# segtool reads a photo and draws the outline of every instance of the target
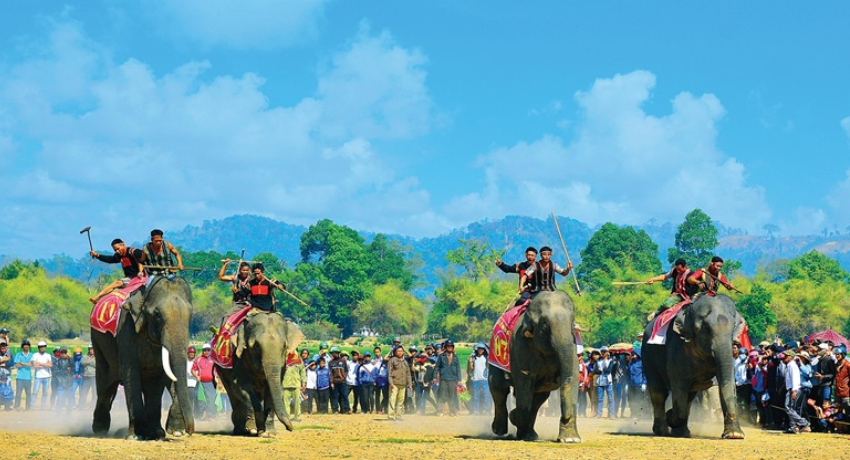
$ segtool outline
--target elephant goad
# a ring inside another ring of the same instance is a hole
[[[282,397],[282,382],[287,354],[295,351],[305,338],[296,324],[284,318],[281,314],[253,310],[238,328],[235,337],[235,355],[232,370],[216,365],[216,369],[231,401],[233,409],[231,417],[235,434],[271,436],[275,433],[274,422],[275,414],[288,431],[292,431],[292,425],[287,415]]]
[[[517,319],[510,341],[510,373],[490,364],[488,381],[495,409],[492,431],[500,436],[508,433],[508,418],[517,428],[517,439],[536,440],[537,436],[534,427],[539,408],[547,399],[551,391],[558,390],[560,394],[560,405],[561,413],[558,438],[559,442],[581,442],[576,425],[576,407],[578,396],[578,364],[573,333],[574,317],[574,306],[570,297],[562,291],[540,292],[532,300],[526,311]],[[512,385],[517,406],[508,414],[506,404]]]
[[[712,378],[717,377],[724,420],[723,439],[743,439],[744,434],[740,427],[737,414],[732,351],[733,342],[743,331],[745,323],[737,312],[734,302],[726,295],[709,296],[704,294],[678,314],[684,316],[682,334],[691,337],[687,342],[670,325],[665,345],[648,344],[652,334],[653,322],[648,325],[645,332],[642,350],[643,363],[652,402],[654,415],[653,432],[657,435],[669,435],[689,437],[688,421],[691,403],[698,392],[712,387]],[[668,393],[672,393],[672,409],[664,413]]]
[[[127,438],[160,439],[166,435],[161,425],[162,394],[167,386],[174,400],[170,408],[167,429],[175,433],[194,432],[194,421],[191,401],[188,395],[186,350],[189,342],[189,327],[192,311],[192,295],[189,285],[181,277],[156,277],[143,294],[134,295],[121,307],[127,311],[122,314],[116,336],[91,329],[92,341],[95,348],[97,401],[94,411],[92,428],[95,434],[108,434],[111,422],[110,410],[119,384],[123,384],[129,418]]]

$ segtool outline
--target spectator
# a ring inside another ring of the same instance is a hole
[[[187,385],[189,400],[192,401],[194,414],[201,414],[203,410],[200,406],[200,402],[197,395],[197,385],[198,381],[193,373],[194,363],[196,359],[196,346],[189,346],[187,349]]]
[[[0,342],[0,377],[5,376],[8,378],[11,378],[11,370],[14,364],[14,360],[8,347],[8,342]]]
[[[0,343],[6,343],[7,345],[11,342],[8,336],[8,329],[5,327],[1,328],[0,329]]]
[[[14,365],[17,370],[15,385],[15,403],[14,408],[19,411],[21,400],[21,393],[25,393],[26,405],[26,410],[31,410],[34,405],[31,393],[32,387],[32,374],[33,365],[32,361],[34,354],[30,353],[30,340],[24,339],[21,344],[21,350],[15,356],[14,361]]]
[[[284,408],[292,421],[300,421],[301,407],[302,396],[306,395],[307,378],[304,366],[298,356],[292,353],[287,356],[286,369],[283,380],[283,396]],[[290,399],[292,402],[293,407],[290,411]]]
[[[63,409],[70,411],[73,406],[73,359],[69,354],[66,346],[62,346],[59,350],[60,356],[56,359],[55,364],[52,370],[53,380],[55,382],[56,400],[53,408],[59,410]]]
[[[328,365],[331,374],[330,397],[330,404],[333,413],[338,413],[345,414],[350,410],[346,393],[346,380],[348,373],[347,363],[340,356],[340,349],[335,346],[330,349],[332,357]]]
[[[82,359],[83,373],[82,389],[79,404],[80,407],[90,407],[96,399],[94,391],[95,391],[96,365],[94,344],[89,343],[87,353]],[[89,404],[88,399],[90,392],[92,404]]]
[[[786,365],[785,376],[785,387],[787,391],[785,402],[785,409],[790,422],[787,432],[794,434],[800,433],[802,431],[811,431],[808,421],[797,412],[797,400],[800,395],[800,375],[799,368],[796,362],[796,353],[792,350],[786,350],[780,357]]]
[[[73,351],[72,362],[72,373],[73,383],[70,398],[71,408],[75,409],[79,408],[82,395],[83,370],[82,361],[83,356],[81,347],[75,347]]]
[[[432,392],[434,396],[437,403],[437,409],[435,413],[439,413],[441,405],[441,395],[439,389],[440,387],[439,382],[436,378],[436,365],[439,358],[444,352],[441,342],[434,345],[434,352],[431,356],[431,363],[435,366],[434,373],[434,379],[432,382]]]
[[[328,414],[328,404],[330,397],[331,375],[330,371],[326,366],[325,359],[320,356],[318,363],[318,369],[316,370],[317,382],[318,406],[318,413]]]
[[[192,373],[199,383],[203,392],[206,402],[201,408],[202,415],[197,419],[202,420],[206,419],[211,420],[215,418],[217,410],[215,405],[216,389],[216,385],[214,371],[214,362],[211,356],[211,344],[205,343],[202,347],[202,355],[194,360],[192,368]]]
[[[749,367],[749,363],[747,359],[748,350],[743,347],[739,348],[733,345],[734,373],[734,379],[736,390],[736,397],[738,409],[742,415],[750,413],[749,407],[752,394],[752,385],[751,378],[748,378]]]
[[[587,389],[586,384],[588,377],[588,369],[585,360],[583,359],[584,349],[583,345],[577,345],[577,358],[579,370],[578,371],[578,389],[577,412],[577,416],[586,417],[587,403]]]
[[[483,343],[479,343],[474,348],[474,354],[470,357],[470,361],[467,372],[471,376],[472,384],[473,413],[482,414],[490,413],[490,393],[488,385],[488,376],[487,351],[486,347]]]
[[[316,363],[312,359],[307,362],[306,377],[306,394],[307,396],[305,412],[309,414],[313,414],[314,406],[318,412],[317,374]]]
[[[430,400],[437,411],[437,404],[431,393],[431,383],[434,378],[434,366],[427,353],[421,353],[414,361],[413,368],[416,397],[416,410],[424,416],[426,411],[426,402]]]
[[[814,404],[814,400],[812,400],[812,405],[815,411],[815,417],[817,420],[817,425],[818,431],[825,432],[831,432],[835,430],[834,419],[835,411],[829,400],[824,401],[822,408]]]
[[[407,362],[404,358],[404,351],[403,347],[399,346],[394,349],[394,356],[390,359],[388,364],[389,372],[389,379],[390,395],[388,407],[388,418],[391,420],[401,420],[404,409],[404,404],[406,391],[410,389],[411,385],[410,369]]]
[[[318,362],[320,358],[324,358],[327,366],[331,358],[328,354],[328,342],[321,342],[319,348],[319,352],[313,356],[313,360],[318,367]]]
[[[412,388],[415,384],[413,373],[413,364],[414,360],[418,354],[418,348],[414,345],[410,345],[404,358],[408,365],[410,372],[410,376]],[[406,392],[404,403],[405,413],[410,414],[415,413],[416,409],[416,406],[414,402],[414,397],[415,391],[412,389]]]
[[[448,339],[444,345],[444,352],[439,355],[435,368],[435,377],[440,386],[440,396],[438,402],[440,406],[440,416],[446,415],[443,409],[443,404],[447,404],[449,408],[450,416],[455,417],[458,411],[457,383],[461,377],[461,370],[459,360],[455,352],[454,342]]]
[[[628,387],[630,415],[631,418],[636,418],[644,416],[649,413],[646,404],[647,399],[646,394],[646,377],[644,371],[641,355],[641,347],[633,348],[630,359],[628,370],[629,373],[628,378],[629,382]]]
[[[601,353],[597,350],[592,350],[590,353],[589,359],[587,363],[588,373],[588,379],[586,385],[586,391],[589,398],[589,403],[591,410],[591,416],[596,418],[598,402],[599,401],[596,382],[597,382],[595,371],[597,363],[601,357]]]
[[[11,410],[14,403],[14,392],[11,386],[10,381],[9,375],[5,374],[0,374],[0,405],[7,411]],[[6,342],[0,342],[0,345],[6,345]]]
[[[815,398],[817,405],[822,405],[823,400],[831,400],[832,394],[832,387],[834,383],[836,368],[836,364],[830,353],[828,344],[822,342],[819,346],[817,370],[815,369],[813,375],[818,381],[817,393]]]
[[[363,356],[357,371],[361,392],[361,411],[364,413],[372,413],[375,411],[374,396],[375,381],[377,373],[371,358],[371,353],[367,351]]]
[[[766,428],[768,424],[767,416],[769,411],[765,409],[768,403],[766,389],[769,358],[765,355],[756,356],[756,363],[752,380],[752,384],[753,394],[758,414],[758,423],[762,428]]]
[[[50,398],[49,396],[50,405],[49,403],[51,409],[55,408],[57,403],[57,398],[59,393],[58,382],[54,375],[60,356],[60,347],[54,347],[52,351],[52,366],[50,371],[51,375],[50,382]]]
[[[614,360],[610,358],[609,351],[607,346],[600,347],[601,357],[596,363],[593,373],[597,375],[596,380],[598,400],[597,407],[596,417],[601,419],[604,400],[607,392],[608,406],[608,417],[612,419],[617,417],[614,409],[612,389],[613,390],[612,372],[614,369]]]
[[[349,413],[358,413],[358,410],[363,411],[360,399],[361,392],[359,386],[358,369],[361,362],[359,352],[356,350],[351,350],[351,360],[346,359],[346,363],[348,367],[348,372],[345,383],[346,387],[346,400],[348,400],[349,393],[353,401]]]
[[[373,362],[376,368],[375,391],[375,404],[377,413],[382,414],[386,412],[389,401],[389,378],[387,365],[389,360],[381,358],[376,364],[374,359]],[[377,349],[376,354],[380,353],[380,349]]]
[[[808,408],[810,407],[807,403],[813,387],[812,381],[813,377],[812,368],[810,364],[810,355],[805,351],[800,351],[797,357],[800,375],[800,387],[799,394],[797,398],[797,404],[796,408],[798,413],[803,417],[808,419],[809,417]]]
[[[620,353],[612,357],[613,365],[611,373],[612,377],[614,394],[614,415],[617,417],[624,417],[627,403],[628,371],[628,361],[630,354]]]
[[[306,374],[306,372],[310,358],[309,350],[307,348],[303,348],[300,353],[300,358]],[[307,405],[308,403],[308,398],[306,392],[301,400],[301,411],[304,413],[308,413]]]
[[[840,404],[840,409],[844,417],[846,423],[850,417],[850,363],[846,358],[846,350],[843,346],[836,349],[835,354],[838,360],[836,371],[835,383],[836,391],[836,399]]]
[[[40,341],[37,345],[38,350],[32,358],[32,366],[35,371],[35,380],[33,392],[33,401],[38,400],[39,389],[41,389],[41,408],[44,409],[47,407],[48,397],[47,392],[50,384],[51,370],[53,363],[53,357],[46,352],[47,345],[45,341]]]

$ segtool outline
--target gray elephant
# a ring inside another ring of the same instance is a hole
[[[275,414],[288,431],[292,431],[292,425],[287,415],[282,397],[282,382],[287,354],[294,351],[305,338],[299,327],[278,313],[264,312],[254,309],[238,328],[235,337],[235,347],[233,368],[229,369],[216,365],[216,369],[231,401],[233,409],[231,417],[234,427],[234,434],[243,435],[259,435],[267,437],[275,434],[274,421]]]
[[[166,436],[161,424],[162,391],[168,386],[175,402],[170,408],[167,429],[179,432],[194,433],[194,420],[191,402],[188,395],[185,351],[188,347],[189,327],[192,311],[192,295],[189,285],[181,277],[156,277],[144,292],[130,297],[121,308],[127,310],[121,315],[116,336],[92,329],[92,340],[95,349],[97,402],[94,411],[92,428],[95,434],[105,435],[109,430],[111,422],[110,410],[119,384],[123,384],[129,418],[127,438],[148,439],[160,439]]]
[[[688,421],[691,404],[697,393],[712,387],[712,379],[716,376],[719,387],[721,407],[724,415],[724,429],[722,435],[723,439],[744,439],[744,434],[740,427],[737,415],[732,352],[733,341],[739,337],[745,325],[732,300],[726,295],[709,296],[705,294],[680,312],[682,328],[678,333],[671,324],[667,333],[666,345],[647,344],[652,335],[653,321],[647,326],[642,347],[644,368],[653,407],[654,417],[653,432],[657,435],[672,435],[679,437],[689,437]],[[672,393],[672,409],[665,413],[665,405],[668,393]],[[683,335],[689,338],[688,342],[682,339]]]
[[[494,403],[495,411],[492,429],[495,434],[502,436],[508,433],[508,418],[517,428],[517,439],[535,441],[538,436],[534,429],[537,414],[540,407],[547,399],[551,391],[558,390],[560,394],[560,415],[558,441],[568,443],[581,441],[576,424],[576,407],[578,396],[578,364],[573,333],[574,317],[574,306],[570,297],[563,291],[540,292],[532,300],[528,308],[517,321],[510,339],[510,373],[490,364],[489,369],[489,386]],[[513,385],[517,406],[508,414],[506,402]]]

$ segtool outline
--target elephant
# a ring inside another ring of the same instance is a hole
[[[508,418],[517,428],[517,439],[532,441],[538,438],[534,426],[539,408],[547,399],[551,391],[559,389],[560,399],[559,442],[570,443],[582,442],[576,426],[578,390],[578,363],[573,333],[574,321],[574,306],[571,298],[564,291],[543,291],[534,296],[525,312],[518,318],[510,339],[510,373],[490,364],[488,381],[495,408],[494,418],[491,428],[496,435],[502,436],[508,433]],[[516,407],[508,414],[506,402],[512,386],[516,400]]]
[[[292,431],[293,427],[285,409],[282,392],[282,382],[287,355],[295,350],[305,337],[296,324],[285,318],[279,313],[253,310],[239,326],[235,335],[235,346],[233,367],[229,369],[216,365],[216,369],[231,401],[233,409],[231,417],[234,427],[234,435],[257,435],[268,437],[275,435],[274,420],[275,414],[288,431]]]
[[[689,437],[688,421],[691,403],[698,392],[706,390],[712,386],[712,379],[716,376],[719,387],[721,407],[724,415],[724,429],[722,435],[723,439],[744,439],[744,434],[740,427],[737,414],[732,352],[733,342],[743,332],[745,324],[742,318],[737,312],[734,302],[726,295],[702,295],[677,315],[684,315],[678,319],[682,325],[680,331],[675,331],[673,325],[668,328],[666,345],[647,344],[652,335],[653,321],[646,326],[643,342],[643,362],[654,413],[653,433],[660,436]],[[672,409],[665,413],[665,405],[668,393],[672,393]]]
[[[194,417],[187,385],[187,360],[185,355],[189,339],[189,325],[192,313],[192,295],[188,283],[182,278],[172,275],[153,279],[144,291],[131,296],[123,305],[116,336],[91,329],[92,339],[95,350],[97,399],[93,415],[92,428],[95,434],[104,435],[109,431],[111,420],[110,410],[119,385],[123,383],[129,419],[127,439],[162,439],[166,435],[161,425],[161,411],[163,390],[168,387],[174,402],[170,407],[167,429],[178,434],[194,432]]]

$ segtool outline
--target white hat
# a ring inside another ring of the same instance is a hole
[[[821,343],[819,346],[820,349],[824,349],[825,350],[829,348],[829,346],[828,344],[824,342],[825,343]]]
[[[47,346],[47,343],[44,341],[39,341],[37,345],[37,347]]]
[[[208,343],[204,343],[202,347],[202,350],[210,349],[211,351],[211,345]]]
[[[576,350],[577,348],[577,355],[582,355],[584,351],[584,349],[583,345],[577,345]]]

